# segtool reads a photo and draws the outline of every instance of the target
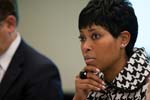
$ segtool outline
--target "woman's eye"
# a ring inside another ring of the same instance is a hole
[[[100,34],[94,33],[93,33],[91,37],[93,40],[99,39],[100,38]]]
[[[81,42],[85,41],[85,37],[84,36],[80,36],[78,37]]]

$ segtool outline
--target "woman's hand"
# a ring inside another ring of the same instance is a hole
[[[92,66],[87,66],[84,68],[84,72],[85,70],[87,73],[87,78],[85,79],[81,79],[78,74],[76,77],[75,84],[76,90],[75,95],[73,99],[74,100],[86,100],[86,98],[88,95],[90,91],[98,91],[103,90],[105,89],[105,85],[104,81],[99,78],[96,74],[100,72],[101,71],[97,68]]]

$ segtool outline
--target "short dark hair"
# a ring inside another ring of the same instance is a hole
[[[17,24],[19,19],[18,12],[17,1],[15,0],[0,0],[0,21],[2,21],[9,15],[14,15],[16,18],[17,22]]]
[[[109,31],[114,38],[117,38],[120,34],[122,31],[126,31],[130,32],[131,36],[131,39],[129,43],[126,48],[126,52],[129,58],[131,56],[133,52],[133,48],[137,38],[138,32],[138,25],[137,18],[135,14],[134,10],[131,3],[127,0],[91,0],[87,5],[81,12],[79,16],[79,30],[88,26],[92,26],[93,24],[102,26],[103,27],[108,31]]]

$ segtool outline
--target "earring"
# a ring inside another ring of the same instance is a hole
[[[121,44],[121,47],[124,47],[122,48],[126,47],[126,44]]]

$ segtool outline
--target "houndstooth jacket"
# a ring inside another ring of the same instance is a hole
[[[134,53],[129,60],[124,68],[118,75],[111,83],[106,83],[106,89],[103,91],[97,91],[99,92],[91,91],[89,94],[87,98],[87,100],[150,100],[150,77],[149,79],[150,71],[150,62],[149,58],[146,53],[144,49],[145,48],[134,48]]]

